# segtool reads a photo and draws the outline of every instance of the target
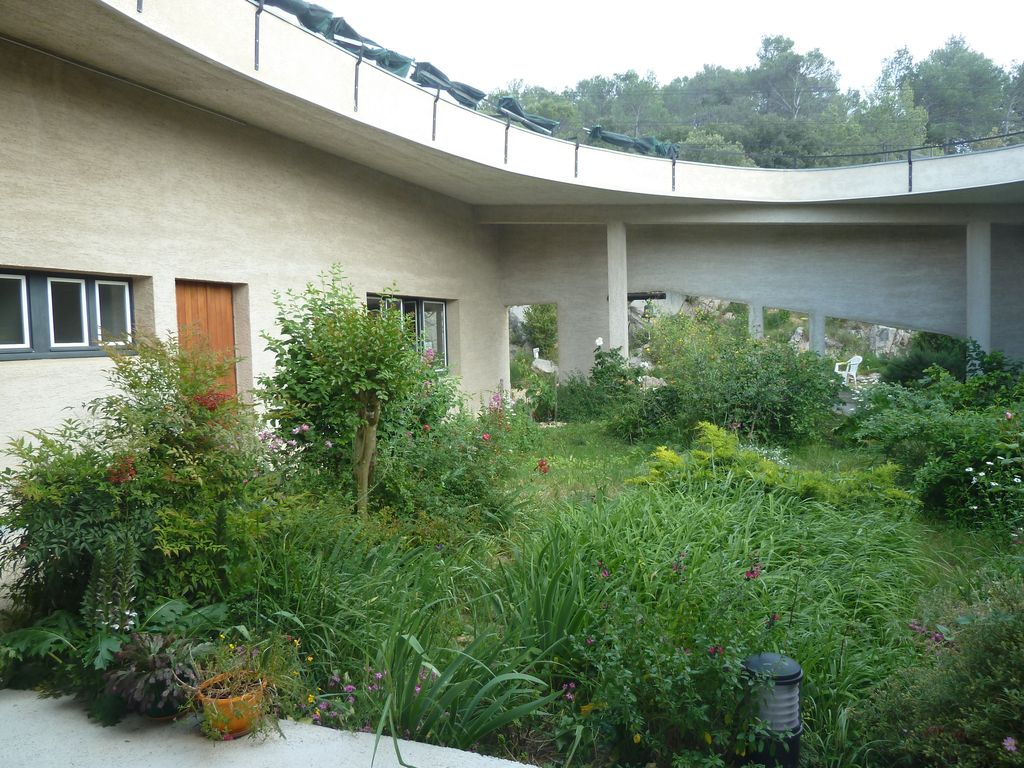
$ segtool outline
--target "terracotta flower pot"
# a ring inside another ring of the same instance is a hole
[[[223,673],[200,683],[197,689],[196,698],[202,708],[205,723],[213,729],[230,738],[247,734],[257,725],[264,714],[263,704],[266,681],[257,678],[245,679],[231,673]]]

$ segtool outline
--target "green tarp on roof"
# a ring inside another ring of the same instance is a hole
[[[499,97],[498,108],[500,114],[520,124],[529,129],[539,133],[552,134],[560,125],[559,121],[526,112],[515,98],[510,96]]]
[[[677,144],[661,141],[654,137],[644,137],[634,138],[624,134],[604,130],[600,125],[586,129],[592,140],[605,142],[626,150],[631,149],[641,154],[670,158],[677,158],[679,149]]]

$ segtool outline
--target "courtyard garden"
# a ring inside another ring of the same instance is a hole
[[[484,752],[544,766],[737,766],[780,739],[758,717],[755,699],[770,683],[746,674],[741,662],[752,654],[778,651],[803,666],[801,764],[813,766],[1024,766],[1024,426],[1024,373],[1013,361],[967,349],[963,372],[932,366],[907,383],[882,383],[859,391],[853,417],[835,412],[840,383],[829,362],[772,340],[755,340],[711,318],[665,317],[653,325],[643,355],[663,385],[645,389],[640,374],[615,352],[598,352],[591,374],[560,383],[538,378],[528,400],[512,403],[503,392],[465,403],[454,380],[412,341],[398,309],[365,310],[336,272],[278,302],[279,336],[266,339],[278,365],[258,386],[256,407],[223,393],[216,383],[227,363],[169,341],[145,340],[113,356],[110,394],[90,404],[91,417],[10,445],[18,464],[1,477],[0,502],[6,509],[0,558],[9,603],[0,637],[0,684],[77,697],[100,725],[134,712],[160,717],[196,708],[213,738],[271,731],[279,717],[380,734],[382,750],[393,736]],[[561,426],[537,425],[550,402],[557,402]],[[234,696],[249,702],[220,709],[210,702]],[[251,725],[228,722],[253,708]]]

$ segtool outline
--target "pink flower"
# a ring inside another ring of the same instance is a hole
[[[492,436],[488,433],[483,433],[482,436],[482,440],[485,441],[490,441],[491,437]]]
[[[1017,752],[1018,750],[1017,741],[1012,737],[1008,736],[1002,741],[1002,745],[1005,750],[1009,752]]]
[[[1013,419],[1015,414],[1014,413],[1010,411],[1006,411],[1004,415],[1005,415],[1005,419],[1009,421]]]
[[[758,579],[761,575],[763,566],[760,564],[754,564],[751,569],[746,571],[744,574],[744,579],[749,581]]]
[[[429,424],[425,424],[421,427],[424,433],[429,433],[429,432],[431,428]]]
[[[724,647],[720,645],[711,645],[708,650],[709,655],[712,657],[720,656],[724,654]]]

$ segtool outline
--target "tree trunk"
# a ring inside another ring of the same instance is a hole
[[[377,439],[377,431],[380,415],[380,405],[375,394],[366,392],[361,399],[360,415],[362,422],[356,432],[353,447],[353,474],[356,482],[357,500],[357,511],[365,514],[368,509],[368,496],[375,456]]]

